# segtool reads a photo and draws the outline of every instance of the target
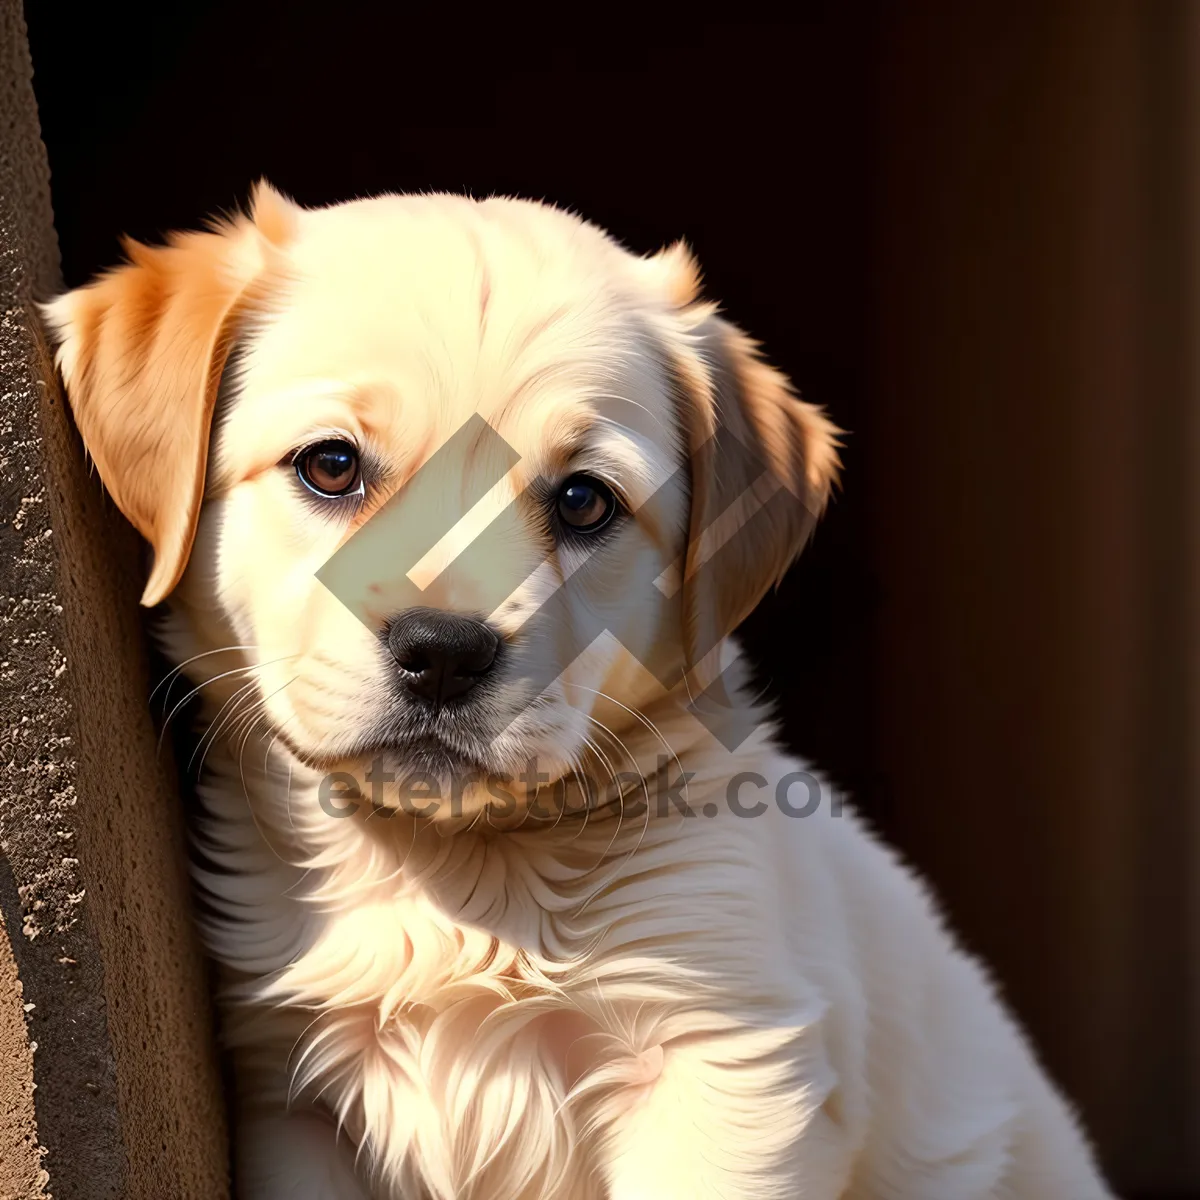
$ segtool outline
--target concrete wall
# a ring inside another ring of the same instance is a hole
[[[136,599],[140,548],[90,475],[38,333],[30,303],[60,286],[45,154],[39,135],[20,0],[0,0],[0,915],[0,1199],[124,1200],[190,1197],[217,1200],[228,1194],[226,1140],[203,964],[189,919],[181,809],[170,762],[158,755],[147,699],[147,662]]]

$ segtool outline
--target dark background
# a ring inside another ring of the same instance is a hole
[[[1195,440],[1186,318],[1191,300],[1190,44],[1200,44],[1190,3],[808,5],[788,24],[751,25],[561,13],[535,22],[450,10],[440,19],[388,4],[227,3],[62,6],[25,4],[65,279],[74,286],[117,258],[120,232],[149,240],[241,202],[259,175],[309,206],[383,191],[449,190],[542,197],[594,219],[639,253],[686,236],[704,266],[707,290],[848,433],[843,488],[801,563],[745,626],[745,640],[779,706],[788,742],[830,774],[934,882],[969,946],[987,958],[1056,1075],[1081,1105],[1115,1180],[1133,1196],[1200,1196],[1196,1130],[1195,895],[1189,892],[1195,794],[1190,482]]]

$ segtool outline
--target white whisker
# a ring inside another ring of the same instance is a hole
[[[687,774],[684,770],[680,759],[657,726],[642,713],[627,705],[601,690],[590,688],[585,685],[574,683],[566,684],[591,692],[597,696],[615,705],[636,718],[657,737],[659,741],[673,759],[684,780],[684,789],[685,807],[690,807],[690,793],[687,781]]]
[[[251,664],[226,671],[202,682],[185,695],[174,707],[164,721],[158,742],[158,752],[161,752],[166,733],[180,708],[206,688],[223,679],[253,671],[260,670],[280,662],[299,657],[299,653],[280,657],[263,663]]]
[[[164,698],[164,712],[169,699],[171,682],[189,665],[199,660],[217,654],[257,650],[257,647],[248,645],[233,645],[219,648],[194,655],[172,668],[158,683],[151,692],[148,699],[151,703],[163,685],[167,685],[167,694]]]

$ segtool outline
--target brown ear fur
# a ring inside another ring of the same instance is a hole
[[[696,302],[700,271],[686,249],[678,244],[648,262],[658,264],[662,287],[683,330],[674,340],[680,411],[688,442],[691,496],[688,541],[683,567],[684,648],[694,684],[703,689],[719,672],[714,656],[720,644],[782,578],[803,547],[826,504],[840,468],[838,430],[818,407],[799,400],[787,378],[763,360],[757,344],[710,305]]]
[[[173,590],[187,564],[203,497],[211,418],[237,318],[263,297],[261,286],[277,249],[289,238],[298,209],[263,181],[254,188],[250,215],[214,223],[207,231],[173,234],[165,246],[151,247],[126,239],[127,262],[42,307],[43,315],[58,346],[57,360],[80,434],[100,476],[121,511],[151,545],[155,558],[141,603],[155,605]]]

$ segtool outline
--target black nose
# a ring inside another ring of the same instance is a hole
[[[403,680],[410,691],[438,706],[469,691],[488,673],[495,660],[500,639],[482,621],[429,608],[408,609],[391,623],[387,633],[387,644],[401,670]]]

